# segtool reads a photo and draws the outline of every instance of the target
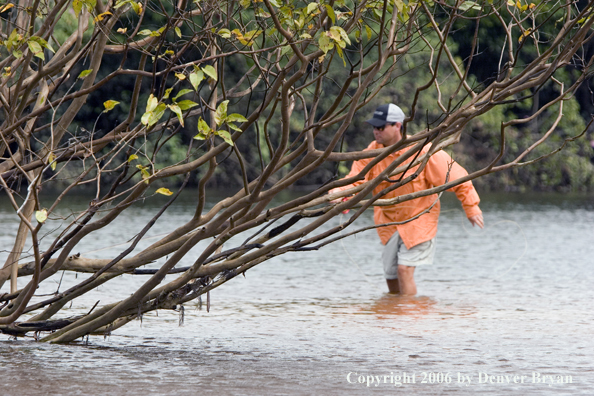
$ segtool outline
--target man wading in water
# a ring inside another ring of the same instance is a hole
[[[395,205],[374,207],[374,220],[376,225],[409,220],[434,205],[430,210],[414,220],[401,225],[393,225],[377,228],[381,243],[385,245],[382,255],[385,276],[390,293],[398,293],[406,295],[415,295],[417,291],[414,275],[415,267],[432,264],[435,250],[435,243],[440,207],[437,194],[432,194]],[[446,153],[440,150],[432,155],[416,179],[386,194],[382,198],[387,199],[420,191],[445,184],[447,175],[449,182],[466,176],[467,172]],[[372,118],[366,122],[373,126],[374,141],[370,143],[366,150],[380,149],[395,144],[404,138],[400,130],[405,117],[403,112],[398,106],[390,103],[377,108]],[[480,200],[471,180],[446,190],[454,192],[460,201],[471,224],[483,228],[484,224],[482,213],[478,205]],[[404,148],[386,157],[366,174],[365,179],[346,186],[332,189],[330,194],[351,188],[373,179],[408,149]],[[355,160],[347,177],[355,177],[372,159]],[[375,195],[391,185],[389,181],[383,181],[373,191]],[[407,177],[418,169],[418,165],[406,172]],[[427,145],[422,149],[421,154],[428,152],[431,146]],[[410,162],[411,158],[403,163]]]

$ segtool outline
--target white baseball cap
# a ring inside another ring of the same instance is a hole
[[[365,121],[375,127],[382,127],[387,124],[394,123],[403,123],[405,116],[401,108],[394,104],[391,103],[379,106],[375,111],[373,117],[369,120]]]

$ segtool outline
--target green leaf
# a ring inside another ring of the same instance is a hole
[[[246,122],[248,121],[243,115],[235,113],[232,114],[227,116],[227,121],[230,122]]]
[[[93,70],[91,69],[86,69],[88,70],[84,70],[79,74],[78,78],[80,79],[83,79],[92,73]]]
[[[149,36],[150,35],[153,33],[151,30],[147,29],[144,29],[140,31],[139,30],[138,34],[141,35]]]
[[[14,28],[7,40],[4,43],[9,51],[13,51],[12,50],[14,47],[15,49],[20,46],[21,42],[21,38],[20,38],[16,28]],[[0,39],[0,44],[2,43]]]
[[[343,52],[340,45],[336,47],[337,51],[337,52],[339,56],[343,61],[344,66],[346,67],[346,60],[344,58]]]
[[[183,112],[184,111],[194,107],[198,106],[198,103],[196,103],[190,100],[184,100],[177,103],[177,104]]]
[[[50,164],[50,168],[51,166],[52,171],[55,171],[57,165],[56,161],[55,163],[57,157],[56,156],[53,152],[50,152],[49,156],[48,154],[48,161]]]
[[[35,212],[35,217],[38,223],[44,223],[47,219],[48,216],[46,208]]]
[[[164,99],[168,99],[172,90],[174,89],[172,88],[170,88],[166,90],[163,97]]]
[[[141,173],[142,177],[145,182],[146,183],[148,184],[150,176],[150,174],[147,169],[148,167],[143,166],[139,164],[135,166],[141,171]]]
[[[112,100],[108,100],[103,103],[105,108],[106,109],[102,112],[105,113],[113,109],[116,105],[120,103],[120,102]]]
[[[326,53],[334,47],[334,43],[333,43],[325,32],[323,32],[320,37],[318,41],[319,47],[324,53]]]
[[[151,126],[160,120],[164,113],[167,107],[164,103],[160,103],[152,110],[148,110],[148,104],[147,107],[147,111],[143,115],[140,122],[144,125]]]
[[[292,49],[290,45],[286,45],[281,48],[281,57],[292,51]]]
[[[55,51],[47,41],[40,37],[36,36],[32,36],[31,38],[30,36],[30,40],[34,41],[38,43],[44,48],[45,48],[49,50],[53,53],[55,53]]]
[[[235,145],[234,144],[234,143],[229,132],[227,131],[221,130],[216,132],[216,134],[222,138],[223,138],[224,141],[231,146]]]
[[[157,188],[156,193],[164,195],[169,196],[173,195],[173,192],[166,188],[162,187],[158,189]]]
[[[304,19],[303,20],[303,15],[300,15],[300,18],[296,20],[293,21],[297,29],[301,29],[303,27]]]
[[[18,59],[22,57],[23,56],[23,52],[19,50],[14,50],[12,53],[15,58]]]
[[[238,38],[242,44],[250,46],[254,44],[254,40],[262,33],[262,30],[253,30],[245,33],[242,38]]]
[[[348,44],[351,44],[350,38],[349,38],[347,33],[346,32],[342,27],[338,26],[332,26],[330,29],[330,31],[337,32],[342,39],[343,40]]]
[[[254,15],[258,17],[265,18],[270,18],[271,14],[270,14],[261,8],[259,8],[255,11]]]
[[[96,5],[96,1],[94,0],[73,0],[73,7],[75,14],[76,17],[78,17],[84,5],[90,12],[94,9]]]
[[[216,125],[220,126],[226,119],[227,117],[227,108],[229,101],[230,100],[224,100],[217,108],[214,117]]]
[[[182,37],[181,29],[179,27],[175,27],[174,29],[177,36],[180,38]]]
[[[315,11],[316,10],[318,10],[319,4],[314,2],[315,3],[309,3],[307,7],[307,11],[306,11],[308,15]]]
[[[10,35],[8,39],[8,41],[13,41],[17,40],[18,36],[18,33],[16,28],[14,28]]]
[[[138,156],[135,154],[131,154],[133,155],[130,155],[127,161],[129,163],[130,163],[134,160],[138,159]]]
[[[217,34],[224,38],[225,38],[229,39],[231,37],[231,33],[229,29],[220,29]]]
[[[131,5],[136,14],[138,15],[142,14],[142,10],[143,10],[141,5],[135,1],[131,1]]]
[[[38,57],[43,60],[44,60],[43,50],[40,44],[34,41],[28,41],[27,44],[30,50],[34,55],[34,56]]]
[[[227,122],[227,125],[229,128],[239,132],[243,132],[241,128],[237,127],[235,124]]]
[[[292,18],[293,12],[293,8],[285,5],[286,6],[281,7],[280,10],[280,11],[284,17],[288,19],[291,18]]]
[[[148,125],[150,126],[158,122],[162,117],[167,107],[164,103],[160,103],[152,113],[152,115],[149,119]]]
[[[186,94],[193,92],[191,89],[183,89],[178,92],[178,94],[172,99],[175,101],[180,97]]]
[[[327,35],[335,41],[338,42],[342,40],[341,35],[337,28],[337,26],[332,26],[328,32],[327,31]]]
[[[176,104],[172,104],[174,105],[168,105],[167,107],[176,114],[179,120],[182,127],[184,127],[184,123],[182,111],[180,107]]]
[[[459,8],[460,10],[465,11],[470,10],[468,9],[480,10],[481,8],[481,6],[475,2],[473,1],[466,1],[460,5]]]
[[[204,73],[201,71],[203,70],[200,70],[190,73],[189,78],[190,82],[196,91],[198,91],[198,88],[200,84],[204,79]]]
[[[336,17],[335,13],[333,9],[330,5],[325,5],[328,15],[332,21],[333,24],[337,23],[336,22]]]
[[[200,117],[197,126],[197,128],[200,133],[204,135],[208,135],[209,134],[211,130],[209,126],[206,122],[206,121],[201,118],[203,117]]]
[[[282,3],[278,0],[270,0],[270,3],[275,7],[280,8],[282,7]]]
[[[163,32],[164,28],[160,28],[160,29],[156,31],[152,31],[150,34],[151,37],[157,37],[161,36],[161,35]]]
[[[210,65],[207,65],[202,68],[202,69],[204,73],[214,80],[217,81],[217,73],[214,67]]]
[[[117,9],[127,4],[129,4],[133,2],[132,0],[123,0],[125,1],[118,0],[118,1],[114,7],[114,9]]]
[[[141,118],[141,123],[144,125],[148,125],[149,120],[152,115],[152,112],[148,111],[144,113]]]
[[[194,136],[193,138],[197,140],[205,140],[207,137],[207,135],[206,135],[201,132],[200,133]]]
[[[149,112],[153,111],[157,106],[158,104],[158,99],[152,94],[150,94],[147,102],[146,111]]]
[[[79,15],[82,10],[83,3],[79,0],[73,0],[73,4],[72,2],[74,12],[76,17],[78,18]]]

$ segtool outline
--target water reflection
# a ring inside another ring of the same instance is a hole
[[[407,316],[413,318],[419,318],[426,315],[432,314],[437,312],[436,306],[437,301],[427,296],[411,296],[392,294],[387,293],[379,298],[370,308],[370,311],[376,314],[379,319],[388,319],[392,316]]]
[[[594,317],[592,313],[594,274],[592,270],[594,212],[591,198],[574,201],[563,195],[563,202],[530,199],[508,195],[502,199],[484,194],[482,206],[487,222],[486,230],[464,229],[456,197],[445,200],[438,233],[438,252],[434,265],[418,270],[419,297],[386,295],[375,230],[349,238],[344,247],[337,243],[314,252],[284,256],[259,265],[211,293],[211,312],[186,305],[184,326],[178,326],[178,312],[159,311],[121,328],[107,338],[91,336],[89,345],[46,345],[0,335],[0,395],[62,395],[101,394],[134,396],[215,394],[220,395],[291,395],[314,394],[332,395],[389,394],[426,395],[495,395],[591,394],[594,387]],[[147,279],[128,275],[116,278],[111,285],[76,300],[67,314],[87,313],[98,299],[103,305],[126,297]],[[112,232],[107,232],[81,246],[81,253],[117,244],[130,238],[131,225],[147,222],[154,213],[148,201],[145,207],[117,221]],[[573,376],[573,384],[532,383],[516,384],[479,383],[479,373],[500,376],[526,375],[531,379],[533,374]],[[395,375],[416,373],[418,382],[397,388],[387,384],[368,388],[366,384],[347,382],[350,371],[363,375]],[[164,232],[193,217],[193,195],[166,215],[149,236]],[[67,274],[49,280],[39,294],[48,294],[80,282],[81,275]],[[3,212],[0,200],[0,242],[12,247],[11,208]],[[451,373],[452,383],[422,383],[422,373]],[[471,384],[458,385],[457,373],[473,378]],[[361,227],[373,224],[370,212],[358,220]],[[120,250],[94,252],[97,258],[118,254]],[[180,265],[192,265],[192,255]]]

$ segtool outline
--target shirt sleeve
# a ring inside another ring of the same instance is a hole
[[[369,159],[358,160],[353,162],[351,169],[349,173],[345,178],[353,177],[359,174],[365,167],[370,161]],[[344,186],[335,188],[330,190],[329,193],[330,194],[346,190],[357,186],[363,183],[368,180],[371,172],[368,172],[365,176],[365,178]]]
[[[448,182],[453,181],[468,175],[467,171],[456,162],[445,151],[441,150],[431,157],[427,163],[425,171],[427,179],[433,186],[439,186],[446,183],[446,176]],[[468,181],[451,188],[447,190],[455,193],[457,197],[460,201],[465,212],[468,218],[482,213],[479,206],[480,199],[471,181]]]

